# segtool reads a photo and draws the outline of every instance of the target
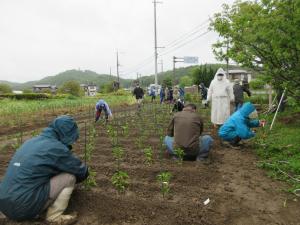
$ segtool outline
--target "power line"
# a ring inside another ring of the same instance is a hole
[[[205,32],[193,38],[186,42],[182,43],[180,42],[182,42],[198,33],[200,31],[204,29],[204,28],[208,29],[207,28],[202,26],[206,26],[209,21],[209,19],[207,19],[204,21],[196,26],[188,32],[184,33],[185,34],[180,35],[180,37],[172,41],[166,45],[166,50],[159,54],[157,55],[161,56],[165,55],[180,48],[204,35],[210,31],[205,31]],[[153,56],[149,56],[144,60],[139,63],[135,66],[125,71],[126,76],[127,75],[136,71],[143,68],[152,62],[153,58]],[[169,50],[167,49],[170,48]]]
[[[176,46],[175,46],[171,49],[164,52],[160,54],[159,55],[159,56],[163,56],[180,48],[194,41],[210,32],[210,30],[208,30],[204,32],[192,39],[186,42],[181,44],[182,45]]]

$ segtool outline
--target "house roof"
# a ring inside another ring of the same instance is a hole
[[[250,73],[245,70],[229,70],[228,73],[231,74],[248,74]]]
[[[44,84],[36,84],[38,85],[33,85],[33,87],[38,88],[56,88],[56,85]]]

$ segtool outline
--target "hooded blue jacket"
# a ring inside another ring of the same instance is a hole
[[[250,120],[249,118],[249,114],[251,114],[255,109],[254,105],[252,103],[248,102],[244,104],[241,108],[228,118],[228,119],[220,128],[218,133],[221,138],[225,140],[230,141],[234,139],[234,138],[238,136],[242,139],[248,139],[252,137],[254,137],[255,133],[249,128],[254,127],[258,127],[259,125],[259,120],[255,119],[256,120]]]
[[[87,175],[87,167],[77,158],[71,152],[68,147],[78,139],[79,133],[76,123],[70,116],[62,116],[55,119],[48,127],[44,129],[40,135],[25,142],[16,152],[10,162],[4,178],[0,184],[0,209],[9,219],[19,220],[32,219],[41,212],[49,197],[50,185],[50,179],[54,176],[64,172],[76,175],[77,182],[84,180]]]

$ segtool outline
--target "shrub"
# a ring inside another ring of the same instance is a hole
[[[12,91],[11,87],[7,84],[0,83],[0,94],[5,94],[12,93]]]
[[[254,79],[256,80],[251,80],[249,84],[251,89],[257,90],[258,89],[263,89],[265,84],[265,82],[260,79]]]
[[[48,94],[40,93],[24,93],[22,94],[0,94],[0,98],[7,98],[19,100],[25,99],[26,100],[31,100],[44,99],[48,99],[50,96]]]

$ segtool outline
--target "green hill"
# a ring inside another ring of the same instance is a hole
[[[71,80],[75,80],[81,83],[89,84],[90,83],[96,84],[97,86],[101,86],[101,85],[117,79],[115,76],[112,76],[104,74],[100,75],[95,72],[87,70],[83,71],[79,70],[69,70],[58,74],[54,76],[49,76],[37,81],[31,81],[23,83],[16,83],[4,81],[0,81],[2,83],[6,83],[10,85],[13,89],[14,90],[18,90],[31,89],[33,85],[40,84],[48,84],[60,86],[67,81]],[[132,80],[128,79],[122,79],[120,78],[121,85],[124,87],[129,87],[131,84]]]
[[[87,84],[91,83],[95,84],[99,86],[117,79],[115,76],[111,76],[106,74],[99,74],[95,72],[88,70],[68,70],[53,76],[49,76],[37,81],[31,81],[23,83],[19,83],[4,81],[0,81],[0,83],[5,83],[11,86],[13,90],[18,90],[31,89],[33,85],[38,84],[48,84],[60,86],[67,81],[71,80],[75,80],[82,84],[83,83]],[[175,73],[175,80],[177,81],[183,76],[187,75],[191,75],[192,70],[200,66],[198,65],[196,66],[192,66],[186,67],[176,68]],[[143,76],[140,82],[142,86],[147,86],[154,83],[154,74],[149,76]],[[160,85],[166,77],[170,77],[173,79],[174,75],[172,70],[171,70],[158,74],[158,81]],[[127,88],[131,86],[133,79],[124,79],[120,78],[121,86]],[[208,67],[212,67],[214,69],[221,67],[225,69],[227,65],[221,64],[207,64]],[[228,69],[239,69],[240,67],[230,65]]]

